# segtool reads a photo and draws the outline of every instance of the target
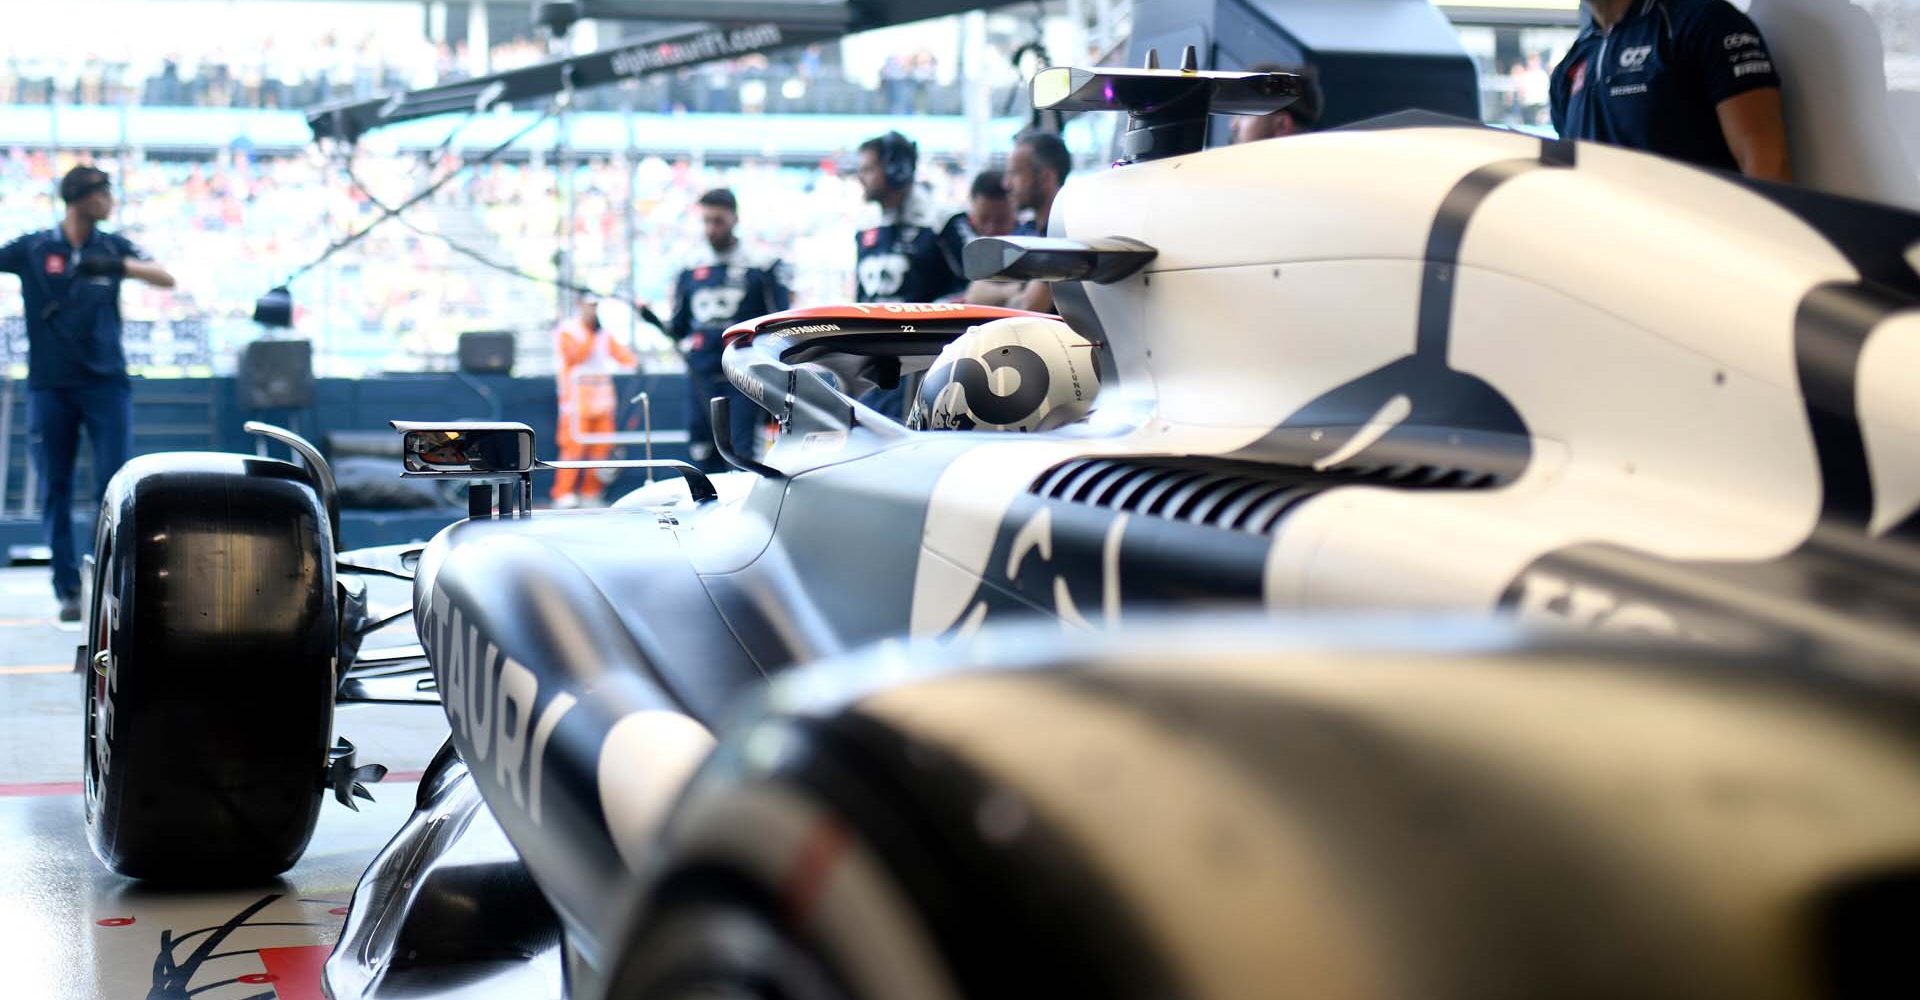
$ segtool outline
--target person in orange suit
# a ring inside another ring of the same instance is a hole
[[[579,437],[613,433],[617,403],[612,377],[616,372],[633,370],[638,360],[632,349],[610,335],[599,323],[595,299],[582,296],[576,315],[561,323],[554,332],[560,363],[558,375],[559,416],[557,437],[562,461],[603,460],[611,454],[611,444],[581,444]],[[552,507],[567,508],[599,504],[602,482],[592,470],[559,469],[551,490]]]

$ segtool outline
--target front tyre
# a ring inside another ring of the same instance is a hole
[[[289,868],[303,852],[317,820],[331,731],[338,633],[333,550],[326,509],[296,467],[282,462],[226,454],[176,453],[140,457],[126,465],[109,486],[100,517],[85,673],[86,745],[84,793],[89,841],[104,865],[123,876],[179,883],[212,884],[265,879]]]

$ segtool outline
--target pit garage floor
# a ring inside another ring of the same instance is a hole
[[[82,681],[72,670],[81,627],[58,624],[45,567],[0,568],[0,996],[30,1000],[121,998],[171,1000],[320,1000],[319,967],[337,936],[348,900],[362,870],[410,812],[418,776],[446,736],[446,722],[437,707],[352,705],[339,708],[335,732],[357,744],[361,763],[383,763],[393,772],[356,814],[328,799],[305,857],[279,880],[259,886],[208,893],[157,890],[106,872],[87,846],[81,804]],[[375,613],[405,606],[408,584],[396,580],[370,594]]]

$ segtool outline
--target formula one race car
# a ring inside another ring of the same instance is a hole
[[[110,867],[158,875],[212,841],[266,873],[296,856],[319,792],[327,690],[374,677],[353,657],[335,562],[413,574],[415,626],[452,738],[420,784],[418,810],[363,877],[325,979],[335,1000],[405,997],[1556,996],[1810,996],[1915,984],[1904,937],[1920,890],[1920,407],[1907,389],[1920,365],[1920,216],[1599,148],[1449,122],[1407,120],[1201,152],[1193,115],[1279,107],[1296,83],[1286,75],[1103,70],[1043,73],[1037,104],[1131,111],[1126,164],[1067,184],[1044,237],[978,240],[965,250],[970,277],[1051,281],[1062,319],[945,303],[820,307],[767,316],[728,333],[727,376],[778,423],[778,443],[741,472],[657,485],[602,511],[528,512],[535,443],[518,425],[402,424],[409,474],[472,479],[470,515],[414,555],[332,553],[323,492],[284,462],[178,457],[132,465],[115,482],[103,544],[94,842]],[[223,683],[315,713],[300,729],[231,721],[215,692]],[[858,401],[871,388],[904,388],[915,404],[904,424]],[[273,695],[241,658],[278,665]]]

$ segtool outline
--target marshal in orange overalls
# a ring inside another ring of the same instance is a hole
[[[632,350],[609,335],[598,323],[596,306],[586,300],[576,316],[560,324],[555,333],[560,364],[558,376],[559,417],[557,437],[562,461],[603,460],[613,451],[610,444],[580,444],[579,437],[613,433],[617,403],[612,377],[615,372],[633,370],[638,360]],[[599,476],[590,471],[567,469],[557,471],[550,496],[555,506],[568,507],[597,501],[603,487]]]

